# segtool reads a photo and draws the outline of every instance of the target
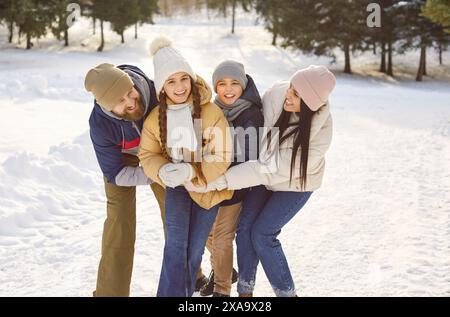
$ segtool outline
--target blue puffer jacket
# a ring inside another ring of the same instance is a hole
[[[130,186],[143,185],[151,183],[141,167],[126,166],[124,160],[124,154],[129,154],[137,156],[141,135],[144,120],[157,104],[156,94],[153,81],[148,78],[140,69],[134,66],[126,65],[117,66],[127,73],[131,78],[137,91],[139,92],[142,104],[145,107],[144,118],[134,122],[125,120],[118,117],[111,112],[103,108],[95,101],[93,109],[89,119],[90,135],[99,165],[108,182],[121,186]]]
[[[244,130],[248,128],[255,128],[257,133],[257,138],[259,138],[259,128],[264,126],[264,118],[262,110],[262,101],[258,90],[252,78],[248,74],[247,76],[248,82],[247,87],[240,98],[251,102],[254,105],[244,111],[235,119],[231,122],[228,122],[235,128],[241,128]],[[244,151],[245,157],[244,161],[247,161],[251,159],[257,159],[259,151],[257,143],[256,147],[250,145],[249,136],[245,135]],[[232,198],[221,203],[221,206],[227,206],[237,204],[243,200],[249,189],[247,187],[246,189],[236,190]],[[238,142],[239,137],[239,133],[234,135],[234,150],[240,142]],[[236,154],[235,156],[235,161],[230,165],[233,166],[242,163],[242,160],[236,161]]]

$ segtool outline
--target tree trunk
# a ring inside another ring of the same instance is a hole
[[[376,55],[376,43],[373,43],[373,55]]]
[[[426,76],[427,76],[427,69],[426,54],[426,48],[425,46],[423,61],[423,75]]]
[[[417,71],[416,81],[421,82],[423,78],[424,68],[424,63],[426,47],[423,43],[421,46],[420,60],[419,63],[418,73]]]
[[[349,44],[345,44],[344,46],[345,60],[344,73],[350,74],[352,73],[351,69],[350,56],[350,46]]]
[[[102,52],[104,47],[104,36],[103,25],[103,21],[101,18],[100,22],[101,36],[101,43],[97,50],[98,52]]]
[[[276,46],[277,39],[278,33],[275,31],[273,31],[272,45],[275,46]]]
[[[18,45],[22,45],[21,44],[22,30],[20,26],[19,25],[18,36]]]
[[[393,77],[394,76],[393,73],[392,56],[392,41],[389,41],[388,44],[388,62],[387,73],[388,75]]]
[[[14,24],[13,21],[10,21],[8,29],[9,29],[9,35],[8,42],[11,43],[12,43],[13,37]]]
[[[27,41],[26,44],[26,49],[28,50],[32,48],[31,37],[30,33],[27,33],[26,36]]]
[[[64,34],[65,46],[67,47],[69,46],[69,42],[68,29],[66,28],[64,32]]]
[[[93,35],[97,34],[96,33],[96,18],[94,17],[92,17],[93,21]]]
[[[443,48],[441,42],[439,45],[439,65],[442,65],[442,60]]]
[[[138,23],[136,23],[135,26],[135,39],[138,39]]]
[[[58,15],[58,22],[57,20],[58,26],[58,30],[55,36],[59,43],[59,40],[60,42],[62,38],[61,35],[62,31],[61,30],[62,26],[62,22],[64,18],[62,15]]]
[[[121,43],[124,44],[125,42],[124,35],[124,31],[122,31],[121,34]]]
[[[236,0],[233,0],[232,9],[232,32],[230,33],[234,34],[235,32],[235,22],[236,6]]]
[[[386,45],[383,41],[383,43],[381,43],[381,59],[380,72],[386,73]]]

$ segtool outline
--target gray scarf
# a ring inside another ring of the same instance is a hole
[[[216,104],[220,107],[228,121],[231,122],[235,120],[242,112],[246,110],[252,106],[252,102],[243,99],[239,99],[235,101],[232,105],[226,105],[220,100],[218,96],[216,96],[215,100],[215,104]]]

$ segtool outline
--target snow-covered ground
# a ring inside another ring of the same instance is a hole
[[[313,63],[329,64],[327,58],[308,57],[270,46],[271,36],[251,19],[239,19],[236,35],[230,36],[228,22],[187,18],[157,19],[157,24],[140,27],[140,40],[132,40],[133,30],[126,32],[127,44],[119,45],[119,36],[107,31],[106,52],[97,54],[98,36],[90,36],[89,21],[78,22],[70,31],[73,46],[64,50],[52,37],[41,40],[31,52],[5,44],[6,29],[0,28],[0,177],[0,296],[90,296],[95,285],[105,207],[102,179],[89,139],[87,120],[92,107],[92,97],[84,91],[83,80],[88,69],[102,62],[136,64],[152,77],[153,67],[147,49],[150,41],[159,34],[170,36],[198,73],[208,80],[215,65],[227,57],[243,61],[262,93],[277,80],[286,79],[298,68]],[[282,233],[281,238],[300,296],[426,296],[450,296],[450,82],[430,80],[419,84],[411,81],[392,82],[338,74],[338,84],[331,101],[335,127],[332,147],[329,151],[324,185]],[[148,187],[138,189],[138,232],[132,290],[133,296],[154,296],[157,288],[163,248],[162,226],[156,201]],[[256,296],[274,295],[261,268],[257,277]],[[376,57],[367,54],[356,58],[354,65],[364,67],[368,60],[377,61]],[[437,66],[436,57],[430,52],[430,69],[445,72],[449,66]],[[418,54],[412,51],[400,61],[415,66]],[[206,271],[210,270],[206,252],[203,263]],[[342,66],[339,61],[332,68],[338,70]],[[448,53],[443,58],[448,65]]]

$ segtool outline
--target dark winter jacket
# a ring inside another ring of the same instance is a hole
[[[144,120],[157,104],[156,94],[153,81],[148,78],[140,69],[134,66],[126,65],[117,66],[127,73],[131,78],[134,84],[134,88],[139,92],[142,104],[145,109],[143,119],[134,122],[125,120],[118,117],[113,113],[103,108],[94,100],[94,106],[89,120],[90,130],[90,135],[99,164],[102,171],[108,182],[121,186],[134,186],[152,183],[144,173],[141,167],[125,166],[125,154],[137,156],[141,135]]]
[[[246,88],[240,98],[251,102],[252,106],[244,111],[235,119],[229,123],[235,130],[233,137],[234,141],[233,148],[235,149],[234,154],[234,160],[231,165],[232,166],[242,163],[251,159],[255,161],[258,157],[258,144],[260,143],[249,142],[250,136],[241,132],[249,128],[254,128],[257,135],[253,137],[259,140],[259,128],[264,126],[264,118],[262,110],[262,103],[260,95],[252,78],[247,74],[248,83]],[[221,203],[221,206],[227,206],[239,203],[243,200],[249,189],[243,189],[234,192],[234,194],[232,198]]]

